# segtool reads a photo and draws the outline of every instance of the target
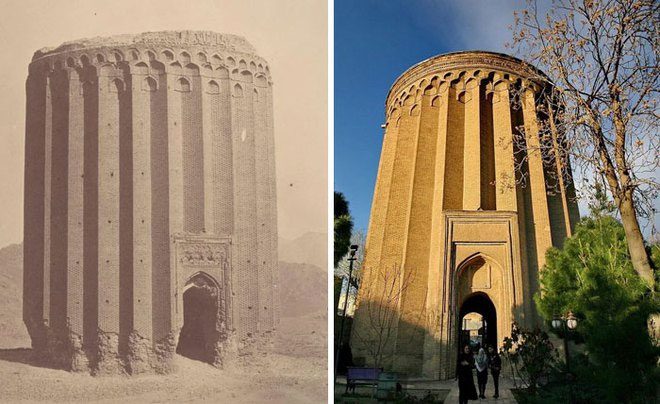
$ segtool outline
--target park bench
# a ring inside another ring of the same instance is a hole
[[[374,386],[378,384],[379,375],[384,370],[381,368],[357,367],[352,367],[348,366],[347,369],[347,377],[346,392],[347,394],[350,388],[354,394],[356,385],[369,385]]]

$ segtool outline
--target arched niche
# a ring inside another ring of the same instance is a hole
[[[251,72],[247,70],[243,70],[241,73],[241,81],[247,83],[252,83],[253,81],[253,76]]]
[[[236,83],[234,86],[233,91],[233,96],[237,98],[239,98],[243,97],[243,89],[240,84]]]
[[[144,78],[142,85],[142,90],[145,91],[153,92],[157,91],[158,87],[158,83],[157,82],[153,77],[148,76]]]
[[[220,92],[220,87],[218,83],[214,80],[210,80],[207,84],[207,93],[210,94],[219,94]]]
[[[216,70],[217,77],[221,79],[228,79],[230,76],[229,70],[225,67],[223,66],[219,66]]]
[[[182,77],[177,80],[175,90],[181,92],[190,92],[192,89],[190,80],[184,77]]]
[[[180,53],[179,58],[182,64],[185,65],[190,63],[191,62],[191,58],[190,54],[184,51]]]
[[[166,49],[161,52],[165,60],[169,62],[174,60],[174,53],[171,51]]]
[[[268,83],[266,76],[262,74],[256,75],[254,81],[256,86],[261,87],[267,87]]]

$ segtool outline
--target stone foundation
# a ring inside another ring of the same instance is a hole
[[[99,330],[97,338],[97,342],[96,361],[92,372],[96,375],[112,375],[125,373],[123,362],[119,352],[119,335],[115,333],[106,333]]]
[[[118,334],[99,332],[96,344],[92,345],[92,349],[83,345],[81,336],[66,330],[55,330],[43,325],[41,332],[45,335],[44,344],[33,346],[34,361],[45,366],[76,372],[87,372],[95,376],[100,376],[124,374],[130,375],[145,374],[167,374],[175,372],[177,368],[177,358],[176,349],[178,341],[179,330],[173,331],[165,338],[154,344],[149,340],[135,332],[131,333],[125,347],[119,344]],[[214,344],[214,354],[210,364],[220,369],[240,357],[254,355],[268,347],[272,347],[272,341],[252,338],[245,339],[239,344],[233,343],[231,338],[225,336]]]
[[[126,360],[126,369],[130,375],[152,372],[154,368],[153,364],[155,360],[153,352],[151,348],[151,341],[141,336],[136,331],[130,334],[128,342],[128,350]]]
[[[82,337],[66,328],[51,328],[44,324],[43,332],[45,336],[45,346],[36,348],[35,354],[40,362],[50,366],[76,372],[82,372],[87,370],[89,365],[89,360],[83,348]]]

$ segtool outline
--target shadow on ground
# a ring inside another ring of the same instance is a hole
[[[59,370],[63,369],[52,365],[35,355],[35,354],[31,348],[12,348],[10,349],[0,349],[0,360],[2,360],[10,362],[23,364],[36,367]]]

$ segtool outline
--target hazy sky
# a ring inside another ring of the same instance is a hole
[[[325,1],[291,0],[203,0],[187,1],[157,0],[69,1],[0,0],[0,54],[3,58],[0,79],[0,207],[0,247],[21,241],[23,233],[23,179],[24,157],[25,89],[28,65],[34,52],[39,48],[55,46],[74,39],[117,34],[180,29],[205,30],[242,35],[256,47],[258,53],[269,62],[274,84],[275,139],[279,214],[279,232],[281,237],[292,238],[309,231],[326,232],[327,222],[327,6]]]

